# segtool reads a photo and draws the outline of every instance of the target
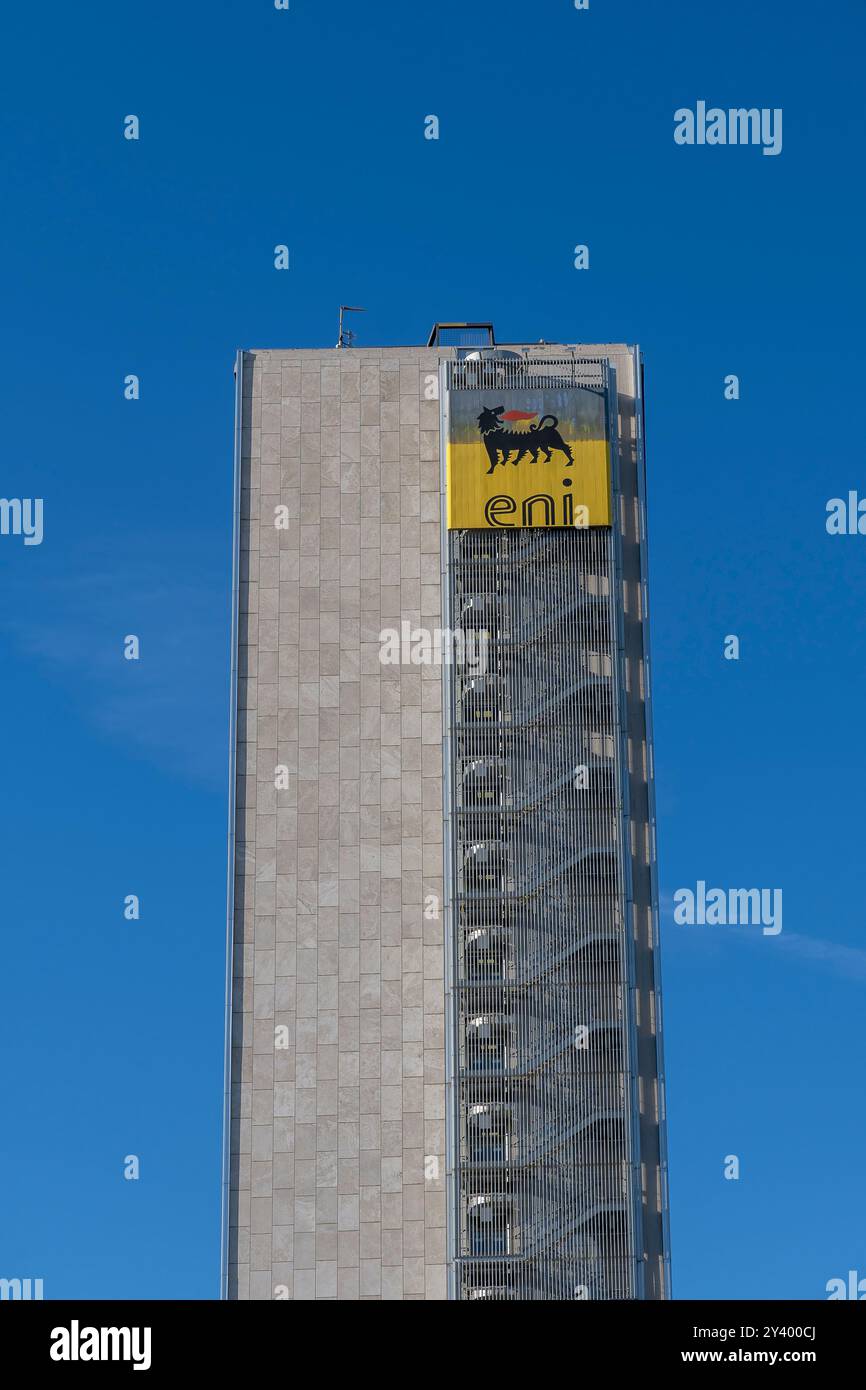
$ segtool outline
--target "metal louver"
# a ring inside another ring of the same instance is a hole
[[[626,919],[622,834],[622,733],[617,676],[614,533],[609,529],[450,531],[448,538],[448,605],[454,624],[475,622],[487,635],[486,670],[452,669],[446,683],[446,773],[450,903],[451,1113],[450,1172],[457,1299],[627,1299],[637,1296],[633,1211]]]

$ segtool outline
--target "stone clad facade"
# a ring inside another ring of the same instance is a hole
[[[237,700],[237,778],[228,1297],[260,1299],[437,1299],[445,1297],[443,950],[441,914],[424,916],[425,898],[442,896],[441,674],[437,668],[380,664],[380,631],[407,620],[435,627],[440,622],[439,407],[424,396],[425,374],[437,372],[438,354],[421,350],[333,351],[242,353],[242,403]],[[275,526],[275,508],[287,507],[285,530]]]

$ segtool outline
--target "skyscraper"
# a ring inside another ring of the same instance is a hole
[[[225,1195],[224,1292],[231,1299],[588,1299],[665,1298],[669,1282],[647,603],[642,371],[639,351],[620,345],[495,344],[491,325],[437,325],[426,348],[242,351],[236,363],[236,484]]]

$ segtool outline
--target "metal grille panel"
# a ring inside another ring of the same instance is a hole
[[[622,800],[622,733],[618,684],[614,532],[604,529],[451,532],[448,538],[448,598],[451,626],[474,631],[485,645],[484,670],[455,667],[448,677],[446,717],[450,878],[451,1168],[457,1297],[461,1299],[619,1299],[636,1297],[627,949]]]
[[[601,390],[606,389],[609,375],[607,361],[599,358],[581,358],[576,355],[548,357],[513,354],[509,355],[502,351],[493,350],[479,352],[463,359],[444,363],[448,390],[485,389],[539,389],[570,386],[579,386]]]

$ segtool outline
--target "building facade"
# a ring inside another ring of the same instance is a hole
[[[648,636],[641,360],[637,350],[618,345],[494,345],[490,328],[435,330],[426,348],[240,352],[236,363],[235,538],[223,1295],[237,1299],[658,1299],[669,1295]]]

